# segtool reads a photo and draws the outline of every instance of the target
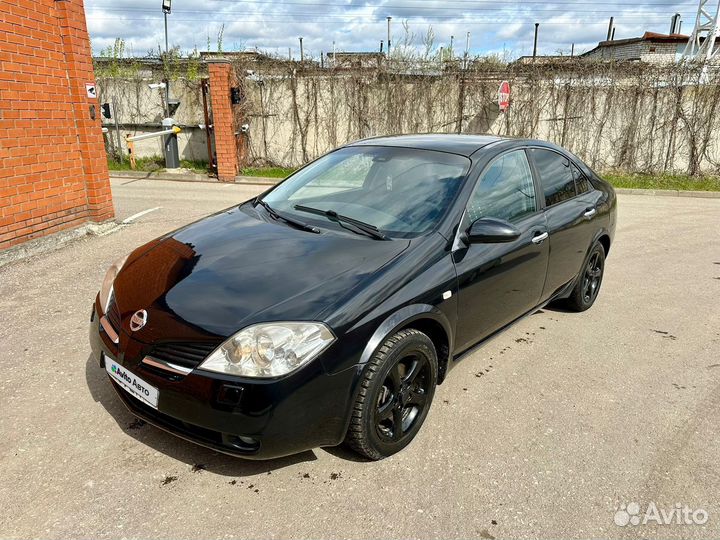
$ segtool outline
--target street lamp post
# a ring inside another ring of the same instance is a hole
[[[177,169],[179,166],[179,154],[177,136],[176,132],[172,132],[165,136],[165,160],[167,169]],[[164,15],[165,35],[165,61],[169,62],[168,14],[171,14],[172,0],[162,0],[162,10]],[[172,128],[176,122],[171,118],[170,97],[170,81],[168,76],[165,81],[166,113],[165,117],[162,122],[163,127],[167,130]]]
[[[388,61],[390,60],[391,50],[391,23],[392,19],[391,15],[386,17],[387,21],[387,45],[388,57]]]
[[[162,0],[162,9],[164,16],[165,45],[165,61],[168,62],[169,45],[168,30],[168,15],[171,14],[171,8],[172,0]],[[170,116],[169,110],[169,106],[170,90],[169,80],[166,80],[166,117]]]

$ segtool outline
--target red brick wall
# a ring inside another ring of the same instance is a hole
[[[88,98],[84,84],[95,81],[82,0],[0,0],[0,249],[84,223],[110,219],[114,215],[97,100]],[[90,118],[89,105],[96,106],[96,121]]]
[[[236,130],[230,94],[234,71],[229,61],[210,61],[208,66],[209,70],[211,102],[213,117],[215,148],[217,156],[218,178],[221,181],[233,182],[239,170]]]

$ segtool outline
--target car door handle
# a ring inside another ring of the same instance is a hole
[[[588,208],[584,214],[584,217],[589,220],[590,219],[591,219],[597,214],[597,210],[594,208],[590,208],[589,210]]]
[[[546,240],[549,238],[549,234],[546,231],[545,233],[539,234],[532,238],[532,242],[537,245],[541,244]]]

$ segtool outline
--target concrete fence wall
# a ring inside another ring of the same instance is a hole
[[[528,71],[503,70],[484,73],[421,74],[397,75],[344,73],[332,74],[317,73],[258,76],[245,81],[246,102],[236,114],[250,125],[248,159],[253,164],[300,165],[343,143],[360,138],[400,133],[443,132],[496,135],[550,140],[577,153],[592,166],[602,170],[620,168],[632,171],[710,173],[720,171],[720,87],[712,73],[704,76],[694,69],[678,72],[640,67],[636,64],[612,70],[596,66],[594,70],[534,68]],[[505,79],[512,84],[511,107],[502,114],[497,104],[499,84]]]
[[[104,127],[108,129],[105,139],[108,153],[128,155],[124,137],[129,134],[133,136],[160,131],[165,108],[164,90],[151,89],[149,84],[161,82],[162,76],[146,70],[133,77],[105,77],[98,80],[99,96],[100,103],[110,103],[114,107],[112,119],[102,119]],[[207,161],[207,131],[204,126],[204,115],[200,80],[179,79],[171,83],[171,99],[179,100],[180,104],[173,118],[183,130],[177,137],[181,159]],[[137,158],[163,155],[163,138],[142,140],[134,144]],[[116,117],[119,125],[120,137],[120,147],[118,143]]]
[[[717,173],[720,169],[720,78],[715,68],[704,72],[684,66],[656,66],[640,63],[605,63],[583,60],[552,65],[475,66],[467,70],[410,63],[372,69],[319,69],[282,62],[276,64],[216,63],[211,78],[212,107],[229,102],[231,86],[240,88],[241,104],[231,104],[232,122],[228,121],[226,108],[220,114],[215,133],[220,166],[229,160],[225,175],[243,165],[298,166],[342,144],[361,138],[391,134],[437,132],[490,134],[551,140],[575,152],[592,166],[602,170],[616,168],[647,172]],[[134,80],[103,80],[101,96],[113,96],[120,101],[120,120],[133,130],[122,129],[122,133],[158,129],[163,107],[160,92],[148,90],[149,78]],[[182,156],[191,159],[207,159],[205,132],[196,127],[204,122],[199,81],[177,81],[172,90],[182,102],[175,119],[187,128],[180,138]],[[512,86],[510,110],[501,114],[497,104],[499,84],[506,79]],[[160,142],[150,141],[137,147],[138,156],[161,153]],[[243,125],[250,129],[239,135]]]

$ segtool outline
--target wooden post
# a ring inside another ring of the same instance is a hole
[[[130,141],[131,135],[126,133],[126,143],[128,148],[130,164],[132,170],[136,170],[136,164],[134,148],[134,141]]]

